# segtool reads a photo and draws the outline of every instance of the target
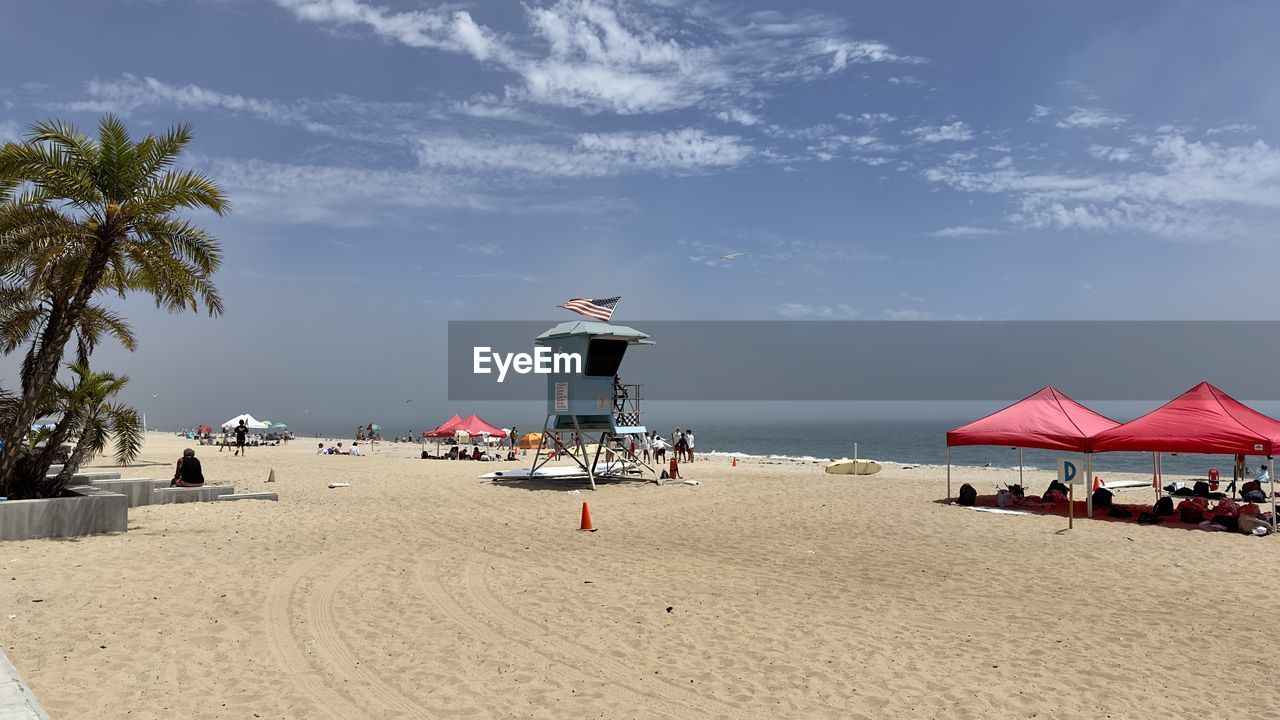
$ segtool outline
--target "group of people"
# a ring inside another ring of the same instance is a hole
[[[360,456],[359,441],[353,441],[348,449],[344,450],[342,442],[337,442],[336,446],[326,447],[323,442],[318,443],[317,455],[337,455]]]
[[[452,445],[448,452],[437,458],[423,451],[423,459],[430,459],[466,460],[485,461],[495,461],[499,459],[498,454],[491,451],[487,452],[482,450],[479,445],[474,445],[469,453],[465,448],[458,445]],[[515,459],[514,451],[508,453],[506,459],[511,460]]]

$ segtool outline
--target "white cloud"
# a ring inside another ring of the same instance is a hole
[[[944,228],[930,233],[931,236],[941,238],[968,237],[985,236],[1003,234],[1005,231],[999,229],[961,225]]]
[[[14,142],[21,139],[21,131],[17,123],[13,121],[7,120],[5,121],[0,121],[0,143],[10,142]]]
[[[317,132],[331,132],[332,128],[308,118],[300,109],[282,103],[217,92],[194,85],[176,86],[167,84],[151,77],[140,78],[126,73],[120,80],[112,81],[91,80],[88,84],[89,99],[67,103],[69,110],[98,113],[109,112],[128,115],[141,108],[162,105],[185,110],[227,110],[247,113],[267,120],[300,125]]]
[[[596,177],[635,172],[651,172],[659,174],[681,174],[709,168],[737,166],[750,156],[752,150],[734,136],[710,135],[694,128],[667,132],[641,133],[588,133],[579,135],[571,145],[562,146],[536,142],[495,140],[479,141],[457,137],[422,138],[415,151],[422,167],[475,172],[492,171],[515,172],[543,176],[578,177]]]
[[[851,319],[861,316],[861,312],[846,304],[826,305],[816,305],[800,303],[784,303],[774,310],[780,317],[791,319]]]
[[[972,130],[962,120],[938,126],[922,126],[910,130],[905,133],[925,143],[933,143],[947,141],[967,141],[974,137]]]
[[[488,242],[482,243],[459,243],[455,246],[464,251],[474,254],[482,255],[490,257],[496,257],[503,254],[503,249],[495,243]]]
[[[839,20],[818,14],[789,18],[778,13],[752,13],[743,22],[731,19],[733,7],[717,14],[704,5],[682,7],[662,1],[626,3],[607,0],[559,0],[547,6],[525,6],[525,31],[501,35],[478,24],[466,11],[432,10],[394,11],[360,0],[274,0],[300,20],[328,27],[359,26],[386,40],[412,46],[466,54],[488,66],[514,74],[520,82],[507,88],[509,99],[592,112],[627,114],[662,112],[757,93],[761,84],[818,78],[840,72],[855,64],[922,62],[917,58],[897,53],[884,42],[843,37]],[[709,39],[701,45],[691,39],[700,35]]]
[[[1237,123],[1233,123],[1209,129],[1205,131],[1205,135],[1212,136],[1225,133],[1250,133],[1257,130],[1257,126],[1251,124]]]
[[[880,125],[894,122],[897,118],[891,114],[882,112],[874,113],[864,112],[856,115],[845,113],[839,113],[836,117],[847,122],[853,122],[874,128]]]
[[[1126,123],[1126,118],[1102,109],[1094,108],[1085,108],[1077,106],[1073,108],[1071,113],[1057,122],[1056,125],[1061,128],[1085,128],[1114,127]]]
[[[1008,220],[1024,227],[1102,231],[1132,231],[1173,238],[1206,240],[1275,237],[1275,221],[1280,218],[1280,151],[1262,142],[1234,146],[1208,142],[1193,142],[1177,134],[1155,136],[1143,149],[1144,169],[1089,173],[1029,172],[1009,161],[999,166],[977,162],[942,165],[926,170],[926,178],[962,191],[1008,195],[1017,207]]]
[[[427,209],[450,208],[498,209],[501,205],[470,190],[456,178],[441,177],[418,171],[375,170],[325,165],[296,165],[255,160],[218,159],[207,160],[195,159],[229,194],[234,218],[249,217],[289,222],[320,223],[348,227],[372,224],[393,208]]]
[[[1033,107],[1031,115],[1029,119],[1033,122],[1037,122],[1042,119],[1049,116],[1052,112],[1051,108],[1043,105],[1035,104]]]
[[[1089,154],[1096,159],[1122,162],[1132,160],[1134,156],[1132,150],[1125,148],[1115,147],[1103,145],[1092,145],[1088,148]]]
[[[749,127],[758,125],[762,122],[759,117],[749,111],[739,108],[731,108],[717,113],[716,114],[717,119],[727,123],[734,123]]]

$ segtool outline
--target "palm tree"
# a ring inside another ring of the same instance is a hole
[[[72,125],[54,120],[32,125],[24,142],[0,146],[0,280],[26,304],[0,322],[0,337],[13,345],[31,342],[22,368],[20,393],[0,420],[0,495],[18,496],[10,489],[24,436],[56,374],[68,343],[78,330],[84,339],[95,331],[120,336],[127,330],[123,320],[93,301],[107,292],[121,298],[138,291],[150,295],[159,307],[175,312],[205,309],[213,316],[221,314],[224,306],[210,278],[220,265],[221,247],[211,235],[178,215],[183,210],[208,209],[221,216],[229,209],[220,188],[203,174],[171,167],[193,136],[188,124],[134,142],[121,121],[109,114],[100,120],[97,140],[90,139]]]
[[[41,483],[40,494],[46,497],[56,497],[64,490],[82,463],[105,450],[109,439],[114,439],[117,464],[124,465],[136,458],[142,446],[142,433],[140,417],[135,409],[109,400],[118,394],[129,381],[129,376],[117,376],[109,372],[95,373],[84,364],[74,363],[68,367],[76,377],[74,385],[55,381],[55,395],[59,398],[64,421],[79,434],[79,438],[68,459],[54,481]]]

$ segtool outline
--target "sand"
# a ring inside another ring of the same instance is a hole
[[[499,486],[476,479],[479,472],[516,464],[419,461],[417,446],[381,444],[364,458],[314,456],[315,441],[253,450],[243,459],[200,447],[207,478],[246,491],[276,489],[281,501],[194,504],[133,509],[127,534],[0,544],[0,636],[5,650],[55,718],[922,718],[1106,718],[1275,717],[1270,698],[1270,620],[1280,539],[1085,520],[1068,533],[1062,517],[992,515],[935,503],[946,494],[942,469],[889,467],[874,478],[826,475],[814,464],[702,461],[685,468],[701,485],[612,484],[593,492]],[[140,464],[122,474],[167,477],[186,440],[152,433]],[[954,475],[985,493],[1017,471],[965,468]],[[577,531],[582,501],[589,501],[598,533]],[[1032,492],[1049,483],[1048,473],[1028,473]],[[1122,496],[1150,503],[1147,491]],[[263,483],[273,466],[280,481]]]

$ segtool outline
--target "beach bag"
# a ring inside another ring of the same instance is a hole
[[[1239,517],[1235,515],[1217,514],[1212,518],[1212,522],[1218,525],[1222,526],[1231,531],[1235,531],[1239,529]]]
[[[1235,516],[1239,514],[1240,507],[1233,501],[1229,499],[1223,499],[1218,504],[1214,510],[1217,515],[1226,515]]]
[[[1065,497],[1068,493],[1068,488],[1062,483],[1056,480],[1053,480],[1045,493],[1045,498],[1052,492],[1059,492]]]
[[[1259,506],[1253,503],[1250,503],[1243,506],[1239,509],[1238,515],[1242,515],[1259,516],[1261,513]]]
[[[1004,508],[1011,507],[1016,504],[1016,499],[1013,493],[1005,489],[1001,489],[997,491],[996,499],[996,503],[998,507]]]
[[[1238,530],[1243,533],[1248,534],[1255,534],[1255,529],[1260,528],[1264,529],[1266,533],[1270,533],[1270,527],[1267,522],[1258,517],[1246,515],[1242,515],[1238,517]]]
[[[1122,519],[1127,519],[1131,517],[1131,513],[1126,507],[1118,505],[1112,505],[1108,510],[1108,515],[1113,518]]]
[[[670,479],[666,470],[662,470],[664,471],[661,471],[660,479]]]
[[[959,491],[958,504],[964,506],[976,506],[977,493],[971,484],[966,483],[961,486]]]
[[[1179,504],[1177,509],[1181,522],[1193,524],[1197,524],[1205,520],[1205,513],[1203,508],[1198,504],[1190,500],[1186,500]]]
[[[1093,507],[1100,509],[1106,509],[1112,507],[1113,493],[1105,488],[1099,488],[1093,492]]]
[[[1196,481],[1194,484],[1193,491],[1194,495],[1200,497],[1207,497],[1210,491],[1208,482],[1204,481]]]
[[[1153,513],[1159,517],[1173,516],[1174,512],[1173,502],[1171,497],[1162,497],[1158,499],[1153,508]]]
[[[1061,492],[1052,489],[1047,492],[1043,498],[1044,502],[1056,504],[1057,503],[1065,502],[1067,500],[1067,496]]]

